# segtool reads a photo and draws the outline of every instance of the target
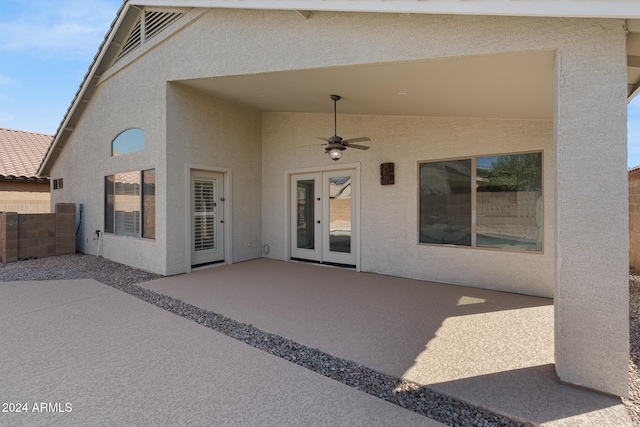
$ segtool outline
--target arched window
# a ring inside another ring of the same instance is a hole
[[[145,143],[144,130],[136,128],[131,128],[120,133],[112,142],[112,157],[121,155],[137,151],[144,149]]]

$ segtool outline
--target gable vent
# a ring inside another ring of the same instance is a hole
[[[118,55],[116,60],[120,59],[147,41],[161,32],[170,25],[184,15],[183,13],[152,11],[144,10],[144,20],[140,19],[137,22]]]
[[[148,40],[159,33],[183,15],[182,13],[171,13],[161,12],[145,11],[145,39]]]
[[[118,60],[124,56],[128,53],[136,48],[141,45],[141,20],[138,20],[133,30],[129,36],[127,40],[123,46],[117,58]]]

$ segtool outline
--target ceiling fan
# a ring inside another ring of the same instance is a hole
[[[328,143],[321,145],[326,145],[325,152],[329,155],[332,160],[337,161],[342,157],[342,152],[348,148],[353,148],[361,150],[369,150],[368,146],[359,145],[353,143],[359,142],[372,141],[367,137],[361,137],[348,139],[344,139],[337,135],[337,101],[342,98],[338,95],[333,94],[330,96],[334,103],[334,135],[329,138],[324,138],[318,137],[318,139],[322,139]]]

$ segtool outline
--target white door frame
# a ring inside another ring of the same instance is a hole
[[[291,199],[292,195],[291,180],[292,175],[311,173],[318,173],[345,170],[354,170],[355,179],[354,192],[357,196],[352,198],[352,202],[353,216],[356,220],[353,230],[353,241],[352,241],[355,258],[355,267],[356,271],[360,271],[360,229],[361,225],[360,206],[360,179],[361,175],[360,170],[360,163],[344,163],[333,165],[284,170],[284,185],[285,191],[284,204],[283,208],[285,213],[284,218],[284,261],[291,261],[291,234],[290,230],[292,218],[291,217]]]
[[[232,227],[232,195],[231,191],[232,169],[192,163],[185,163],[185,186],[184,190],[185,198],[185,249],[186,271],[188,273],[192,271],[192,262],[191,247],[192,243],[191,234],[191,206],[192,202],[191,177],[192,171],[201,171],[219,173],[223,175],[223,184],[224,194],[223,213],[224,221],[223,225],[224,241],[224,262],[216,265],[233,264],[232,251],[232,237],[231,233]]]

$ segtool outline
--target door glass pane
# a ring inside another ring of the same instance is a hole
[[[524,154],[484,157],[477,158],[476,168],[477,174],[477,246],[481,247],[531,251],[542,251],[542,156],[540,152]]]
[[[194,248],[195,252],[207,250],[217,250],[216,220],[217,216],[217,204],[216,179],[208,180],[194,179]]]
[[[471,245],[471,160],[440,161],[420,164],[420,242],[435,244]]]
[[[296,190],[297,198],[296,220],[297,228],[297,248],[304,249],[314,249],[314,225],[315,221],[314,214],[314,201],[315,197],[314,192],[314,180],[298,180]]]
[[[351,253],[351,176],[344,177],[335,177],[329,178],[329,233],[330,251],[334,252]]]

